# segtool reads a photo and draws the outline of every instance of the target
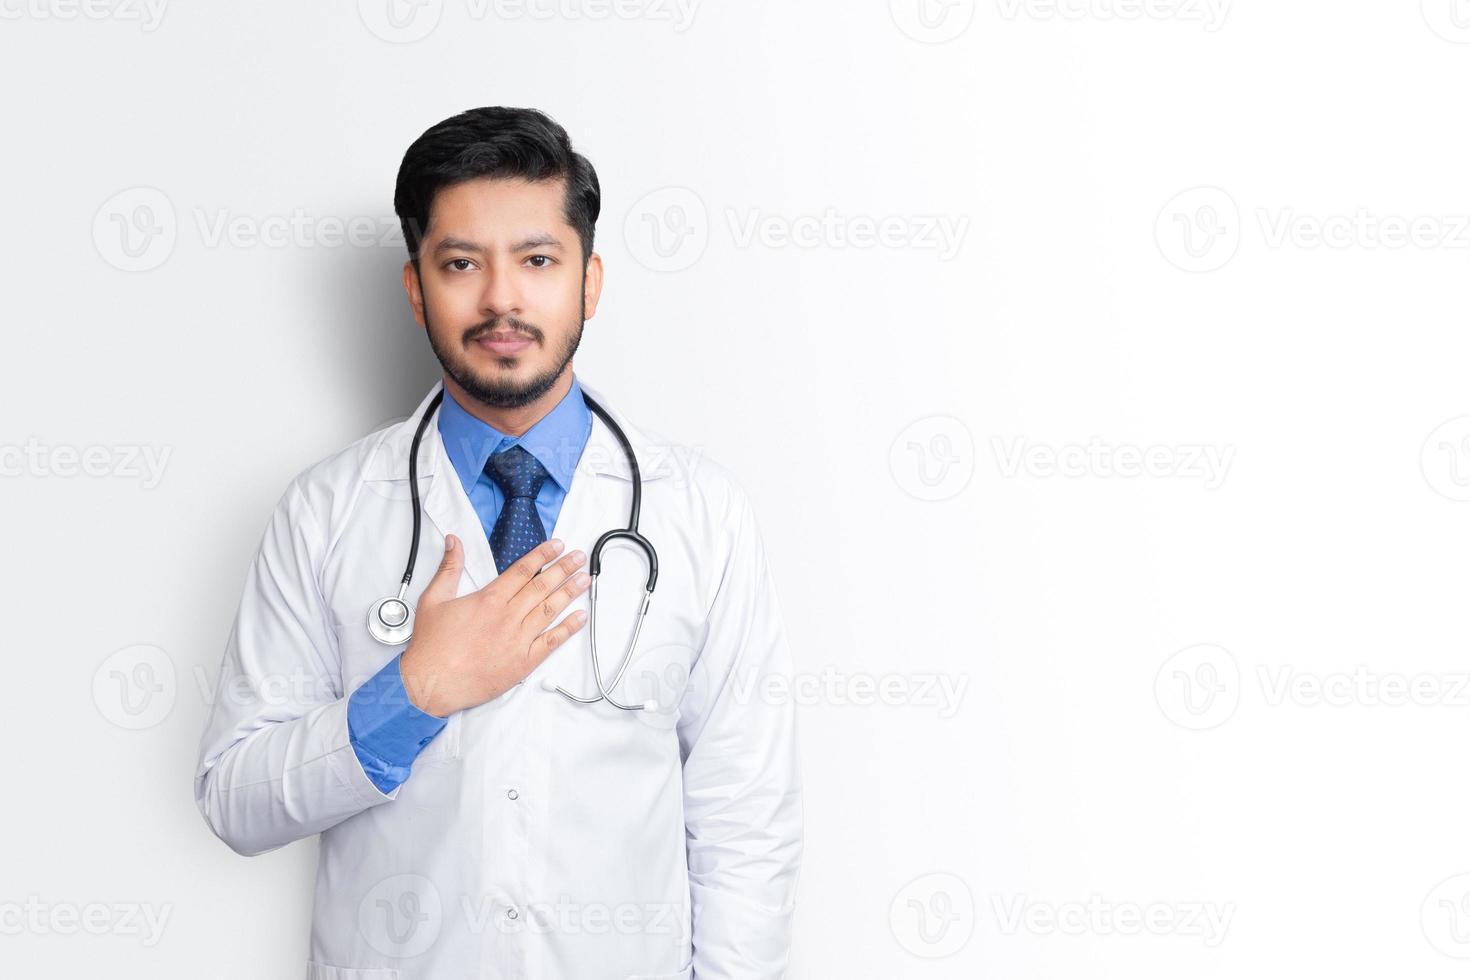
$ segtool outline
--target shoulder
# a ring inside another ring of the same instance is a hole
[[[365,478],[380,468],[383,462],[380,458],[386,451],[385,444],[397,423],[389,423],[361,437],[350,444],[305,466],[288,483],[277,504],[277,514],[289,518],[292,522],[315,527],[321,534],[328,534],[331,527],[339,527],[357,503]]]
[[[687,508],[687,515],[724,528],[733,534],[743,522],[751,519],[749,495],[745,486],[734,470],[710,452],[707,445],[672,439],[657,428],[639,427],[639,454],[646,472],[645,495],[658,494],[668,507]]]

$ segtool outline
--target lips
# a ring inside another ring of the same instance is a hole
[[[501,356],[513,355],[522,351],[529,347],[534,342],[531,338],[523,334],[487,334],[476,338],[474,342],[483,348]]]

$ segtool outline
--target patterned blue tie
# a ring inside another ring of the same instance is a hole
[[[536,506],[536,498],[549,473],[535,457],[518,444],[491,456],[486,464],[484,472],[503,492],[505,501],[491,532],[490,541],[498,572],[503,573],[512,563],[546,540],[547,536]]]

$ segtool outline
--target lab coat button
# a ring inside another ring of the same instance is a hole
[[[518,910],[514,906],[510,906],[507,910],[506,914],[508,918],[513,919],[518,918]]]
[[[514,789],[510,789],[507,793],[508,798],[512,800],[518,799],[518,792]]]

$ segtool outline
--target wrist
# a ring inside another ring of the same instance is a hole
[[[409,655],[411,651],[405,651],[399,658],[400,678],[410,703],[419,710],[434,717],[447,718],[455,710],[441,697],[435,696],[443,693],[436,690],[436,677],[432,675],[426,677],[413,667]]]

